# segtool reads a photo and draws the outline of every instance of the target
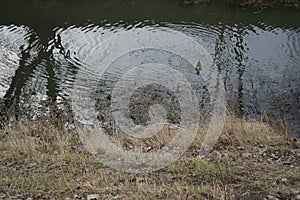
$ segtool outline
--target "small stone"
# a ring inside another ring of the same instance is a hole
[[[244,147],[240,146],[236,148],[239,150],[244,150],[246,148]]]
[[[87,195],[87,200],[96,200],[100,199],[100,198],[99,194],[90,194],[92,195]]]
[[[288,179],[284,178],[283,179],[282,177],[281,182],[286,183],[288,182]]]
[[[143,149],[147,152],[148,152],[153,148],[151,147],[146,147]]]
[[[271,195],[269,195],[268,194],[267,199],[272,200],[277,200],[279,199]]]
[[[66,200],[70,200],[72,199],[68,197],[66,198],[64,199]]]
[[[300,195],[299,193],[296,197],[297,200],[300,200]]]
[[[251,157],[253,155],[250,153],[245,153],[241,154],[243,157]]]
[[[292,194],[297,195],[299,194],[300,196],[300,190],[292,190]]]

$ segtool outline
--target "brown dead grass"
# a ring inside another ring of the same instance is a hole
[[[266,123],[253,120],[254,121],[247,121],[240,119],[232,117],[228,117],[227,120],[223,133],[221,136],[221,140],[226,141],[230,143],[235,143],[239,145],[251,144],[254,145],[262,144],[269,145],[273,142],[275,141],[283,143],[284,141],[282,136],[277,133]]]
[[[271,7],[290,7],[299,8],[300,6],[300,1],[298,0],[228,0],[227,3],[237,6],[247,6],[264,8]]]
[[[298,0],[226,0],[225,2],[230,5],[238,7],[252,7],[264,9],[265,8],[284,7],[300,8],[300,1]],[[186,4],[210,4],[215,2],[217,1],[211,0],[183,0],[183,3]]]
[[[225,129],[213,151],[203,158],[197,155],[204,134],[199,134],[187,154],[170,166],[157,172],[142,174],[125,173],[113,170],[96,161],[84,148],[76,134],[49,125],[39,127],[34,129],[27,125],[20,125],[0,131],[0,198],[8,199],[13,198],[23,198],[48,199],[53,198],[62,199],[68,197],[73,199],[84,198],[89,194],[97,193],[104,199],[222,199],[238,199],[265,198],[269,195],[280,198],[295,198],[298,193],[300,179],[299,168],[299,149],[287,145],[282,137],[276,133],[266,124],[254,121],[250,122],[228,117]],[[168,141],[173,134],[164,134],[163,138],[157,137],[144,143],[123,136],[119,138],[123,145],[128,142],[134,146],[145,145],[152,145],[156,148]],[[163,143],[155,146],[158,140]],[[169,128],[162,131],[168,132]]]
[[[278,143],[283,144],[285,143],[285,138],[281,135],[277,133],[266,123],[253,120],[254,121],[247,121],[233,117],[227,117],[226,121],[225,126],[221,135],[219,141],[227,145],[243,145],[248,144],[257,145],[262,144],[269,145],[275,141]],[[123,132],[119,132],[118,136],[116,138],[115,142],[119,145],[126,149],[131,150],[139,151],[156,150],[166,145],[171,141],[175,134],[176,128],[170,128],[170,124],[166,124],[161,130],[160,132],[152,137],[143,139],[139,139],[128,135]],[[207,127],[199,129],[199,130],[191,146],[193,148],[201,148],[207,129]]]

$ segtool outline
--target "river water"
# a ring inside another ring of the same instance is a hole
[[[198,87],[202,87],[201,80],[193,69],[180,57],[172,55],[168,52],[149,49],[135,51],[120,56],[102,77],[94,73],[95,67],[102,64],[98,57],[106,54],[100,46],[104,41],[121,33],[137,30],[149,31],[176,31],[184,34],[200,44],[208,53],[215,63],[224,83],[228,112],[234,115],[249,119],[262,119],[277,127],[285,121],[294,135],[299,136],[300,118],[300,12],[292,9],[269,9],[265,10],[233,8],[221,2],[208,5],[184,5],[175,0],[159,1],[134,0],[126,1],[119,0],[93,1],[79,0],[75,2],[59,0],[43,1],[26,0],[1,1],[0,24],[0,94],[2,119],[6,124],[15,119],[21,112],[26,113],[34,120],[42,119],[49,109],[45,112],[45,102],[50,100],[63,110],[74,111],[71,105],[74,88],[79,88],[77,84],[91,81],[91,85],[83,85],[83,90],[94,90],[98,97],[96,106],[101,110],[100,119],[113,120],[106,113],[111,101],[110,91],[114,86],[118,76],[124,75],[127,65],[140,65],[148,62],[167,63],[179,67],[189,80],[199,82]],[[151,102],[155,104],[161,102],[166,98],[166,102],[172,102],[173,96],[165,92],[158,86],[152,86],[149,91],[160,91],[159,100]],[[139,103],[152,104],[137,96],[131,107],[141,109]],[[136,123],[145,123],[148,119],[144,114]],[[205,92],[198,90],[202,94],[202,101],[205,101]],[[152,92],[142,98],[153,98]],[[172,118],[176,118],[179,111],[174,108],[176,112]],[[2,117],[8,113],[13,113],[13,116]],[[82,115],[89,111],[82,108]],[[147,88],[140,88],[140,92],[145,92]]]

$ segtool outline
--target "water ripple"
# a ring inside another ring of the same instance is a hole
[[[17,70],[20,66],[20,62],[24,61],[28,63],[37,57],[39,49],[35,48],[38,41],[34,33],[29,27],[23,26],[9,25],[11,26],[0,26],[0,86],[0,98],[4,97],[12,82]]]

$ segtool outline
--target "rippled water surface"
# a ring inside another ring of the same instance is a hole
[[[164,31],[177,31],[188,36],[203,46],[216,63],[219,72],[223,78],[228,108],[231,113],[248,118],[264,119],[273,124],[279,124],[283,120],[287,120],[294,134],[299,134],[300,119],[300,12],[295,10],[277,9],[260,11],[248,9],[240,9],[232,8],[222,4],[185,6],[177,1],[123,1],[119,0],[107,1],[51,1],[1,1],[0,24],[0,87],[1,113],[3,121],[12,120],[3,116],[9,112],[14,113],[15,119],[20,111],[27,111],[32,119],[38,119],[50,112],[45,103],[51,99],[63,110],[69,108],[75,88],[81,87],[84,92],[96,88],[92,95],[97,96],[97,105],[100,110],[97,116],[107,122],[111,121],[111,116],[105,114],[110,104],[111,92],[120,76],[124,75],[130,66],[140,65],[146,63],[164,63],[172,66],[187,76],[191,83],[195,83],[197,94],[204,103],[207,99],[205,85],[201,85],[201,79],[191,65],[179,56],[175,56],[169,52],[152,49],[138,50],[118,57],[108,69],[100,60],[106,56],[105,46],[101,45],[110,38],[115,37],[119,34],[134,30],[142,30],[147,32]],[[146,104],[165,103],[171,102],[173,98],[165,89],[154,86],[150,90],[158,91],[160,100],[149,102],[144,99],[153,98],[153,92],[143,97],[137,95],[133,100],[137,105],[140,101]],[[150,120],[148,115],[139,118],[135,123],[145,123]],[[177,110],[173,108],[176,112],[170,117],[175,119]],[[171,115],[168,109],[173,109],[167,106],[166,113]],[[138,88],[145,92],[148,88]],[[131,108],[142,109],[138,105]]]

